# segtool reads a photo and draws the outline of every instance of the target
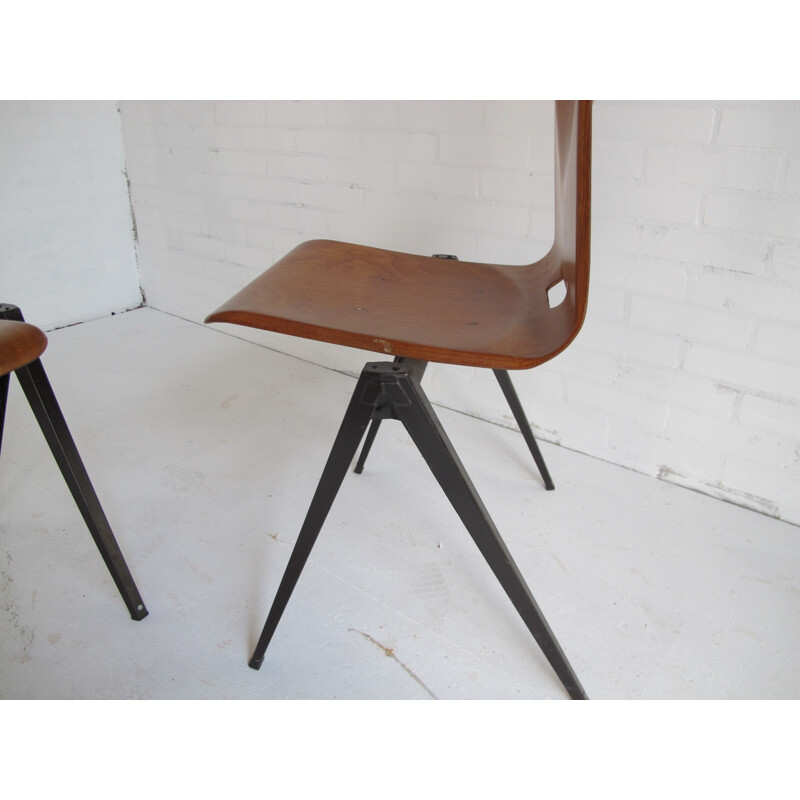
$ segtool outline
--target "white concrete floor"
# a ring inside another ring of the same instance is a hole
[[[105,510],[151,614],[142,622],[131,621],[56,468],[16,380],[12,380],[0,471],[0,697],[7,699],[207,699],[563,699],[564,691],[400,425],[385,422],[363,475],[348,476],[258,673],[246,666],[352,390],[354,379],[149,308],[52,332],[44,364]],[[800,699],[800,529],[544,442],[542,448],[557,488],[546,493],[519,434],[440,408],[440,418],[589,696],[598,699]],[[521,398],[535,418],[535,398]]]

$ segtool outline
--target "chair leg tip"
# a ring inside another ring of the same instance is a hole
[[[135,621],[141,621],[150,614],[143,604],[138,604],[131,612],[131,619]]]
[[[551,491],[555,489],[554,483],[550,482],[546,482],[545,484],[545,488],[547,491]]]
[[[571,681],[562,681],[564,687],[572,700],[590,700],[584,688],[577,680]]]
[[[247,665],[252,669],[259,670],[263,662],[263,657],[257,659],[254,655],[250,660]]]

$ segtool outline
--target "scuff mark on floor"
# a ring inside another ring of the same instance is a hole
[[[3,612],[11,620],[14,630],[18,637],[22,652],[19,658],[22,664],[33,660],[28,652],[36,638],[35,630],[27,625],[20,624],[19,618],[20,610],[19,604],[13,594],[14,587],[13,560],[12,554],[3,548],[4,567],[0,569],[0,596],[5,598]]]
[[[567,568],[563,562],[555,555],[554,554],[550,554],[555,561],[563,572],[568,572]]]
[[[383,651],[385,655],[391,658],[415,681],[428,693],[433,700],[439,700],[418,676],[396,657],[393,649],[387,647],[376,640],[368,634],[359,630],[350,627],[348,630],[358,633],[368,641],[375,645]]]

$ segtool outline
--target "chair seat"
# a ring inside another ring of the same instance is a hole
[[[546,289],[560,279],[554,260],[547,258],[532,266],[510,266],[468,262],[409,254],[329,240],[312,240],[298,246],[213,313],[205,321],[239,324],[383,353],[430,361],[503,369],[527,368],[546,361],[566,346],[574,317],[562,306],[549,308]]]
[[[47,337],[40,329],[27,323],[10,320],[0,320],[0,375],[4,375],[30,363],[39,357],[47,347]]]

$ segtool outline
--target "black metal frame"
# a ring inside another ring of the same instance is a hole
[[[507,549],[437,417],[420,384],[427,362],[410,359],[397,359],[393,362],[368,363],[362,371],[274,600],[262,632],[249,663],[252,669],[260,669],[268,646],[318,535],[370,422],[373,427],[355,471],[360,471],[380,423],[383,419],[395,419],[402,422],[484,557],[572,699],[588,699],[586,694]]]
[[[133,620],[139,621],[145,618],[148,613],[90,480],[39,358],[15,371],[26,397],[72,495]],[[2,431],[5,413],[10,374],[5,374],[0,381],[0,446],[2,442]],[[9,304],[0,304],[0,319],[25,321],[19,307]]]
[[[495,369],[494,373],[509,405],[525,441],[532,455],[547,490],[554,490],[555,487],[534,435],[507,371]],[[358,474],[362,473],[368,456],[373,445],[381,423],[381,419],[373,419],[369,429],[360,455],[354,470]],[[402,363],[405,359],[398,357],[394,363]],[[421,381],[422,374],[418,377]]]
[[[527,418],[515,390],[508,372],[504,370],[494,369],[493,372],[510,407],[513,415],[536,464],[547,490],[554,490],[554,485]],[[381,419],[374,419],[370,427],[363,448],[354,471],[361,474],[381,423]],[[433,258],[459,261],[458,257],[451,254],[434,254]],[[425,369],[424,365],[417,377],[421,380]],[[397,357],[394,363],[403,362],[403,357]]]

